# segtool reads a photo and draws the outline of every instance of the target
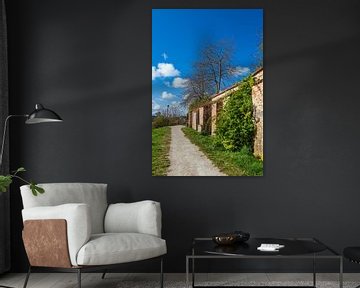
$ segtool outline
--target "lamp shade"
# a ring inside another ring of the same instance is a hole
[[[56,113],[50,109],[44,108],[44,106],[40,104],[36,104],[35,106],[35,110],[29,114],[26,121],[24,122],[27,124],[34,124],[50,122],[61,122],[63,121],[61,117]]]

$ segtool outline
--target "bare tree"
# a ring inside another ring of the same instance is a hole
[[[182,106],[178,103],[169,105],[166,106],[161,108],[159,112],[155,115],[158,116],[163,116],[168,118],[172,118],[181,117],[185,115],[186,115],[186,111],[183,106]]]
[[[261,32],[260,31],[257,35],[258,40],[257,41],[257,47],[255,52],[253,56],[254,56],[254,61],[250,66],[252,71],[254,71],[260,68],[261,67],[263,67],[263,33]]]
[[[219,93],[225,84],[226,79],[227,80],[235,74],[237,68],[234,64],[234,47],[232,43],[228,41],[221,41],[217,42],[211,42],[204,44],[199,53],[199,60],[194,63],[192,75],[189,78],[184,94],[184,99],[183,103],[187,106],[197,100],[209,98],[209,96],[215,93]]]
[[[186,115],[186,113],[184,109],[181,105],[177,104],[173,104],[169,106],[168,115],[168,117],[180,117]]]
[[[209,43],[202,48],[201,53],[201,57],[198,66],[205,71],[207,78],[213,85],[214,92],[217,93],[221,90],[225,80],[232,76],[236,70],[236,67],[233,63],[234,51],[234,47],[232,43],[227,41],[221,41],[219,42]]]
[[[183,103],[186,107],[187,106],[195,100],[207,98],[212,92],[211,82],[209,80],[205,70],[201,67],[197,67],[196,68],[197,64],[196,62],[194,66],[194,71],[190,78],[188,79],[187,84],[187,85],[184,91]]]

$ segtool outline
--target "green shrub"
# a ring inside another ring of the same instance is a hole
[[[202,135],[211,135],[211,129],[212,119],[210,114],[210,117],[208,117],[203,126],[203,130],[201,132]]]
[[[186,124],[186,120],[187,120],[186,116],[166,116],[161,114],[156,116],[155,116],[152,121],[152,128],[158,128],[167,126],[182,125]]]
[[[170,124],[169,118],[166,117],[162,115],[159,115],[155,117],[152,122],[152,128],[158,128],[163,127],[171,125]]]
[[[223,145],[226,150],[235,151],[241,150],[245,146],[250,147],[252,151],[255,131],[255,126],[252,113],[253,109],[251,93],[252,93],[252,88],[254,81],[251,76],[242,81],[239,85],[239,90],[232,93],[226,101],[223,109],[219,114],[216,124],[216,140]]]

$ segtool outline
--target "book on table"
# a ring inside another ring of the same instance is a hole
[[[284,247],[284,245],[277,244],[263,243],[258,247],[257,248],[258,250],[263,251],[275,252],[280,251],[278,250]]]

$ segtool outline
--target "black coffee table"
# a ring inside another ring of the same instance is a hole
[[[195,260],[204,259],[235,259],[233,258],[245,259],[312,259],[313,269],[313,285],[309,286],[292,286],[295,287],[316,287],[316,259],[334,259],[339,261],[339,287],[343,288],[343,260],[342,255],[338,254],[337,252],[315,238],[288,238],[284,239],[272,238],[250,238],[247,242],[228,246],[220,246],[216,244],[209,238],[195,238],[193,241],[192,247],[190,255],[186,255],[186,287],[189,287],[189,269],[191,265],[192,283],[191,287],[206,287],[195,285]],[[268,243],[285,245],[277,252],[263,252],[256,249],[263,243]],[[233,287],[249,287],[247,286],[230,286]]]

